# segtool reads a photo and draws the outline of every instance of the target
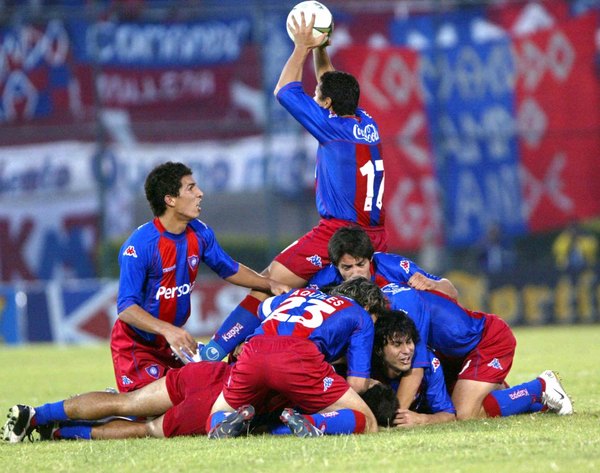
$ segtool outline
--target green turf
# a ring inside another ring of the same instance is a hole
[[[575,473],[600,471],[600,325],[589,326],[521,328],[515,330],[518,342],[517,355],[508,382],[515,384],[531,379],[545,369],[551,368],[561,372],[564,386],[575,400],[576,415],[568,417],[545,414],[519,416],[503,419],[481,420],[403,430],[391,430],[372,435],[333,437],[314,439],[280,438],[266,436],[217,441],[210,441],[205,438],[153,439],[122,441],[24,443],[16,445],[0,444],[0,472],[50,471],[81,472],[184,472],[193,471],[222,473],[254,471],[275,472],[384,472],[497,473],[506,472]],[[0,408],[4,411],[17,402],[35,404],[56,400],[78,393],[114,385],[110,355],[107,346],[61,347],[42,345],[14,348],[0,347]]]

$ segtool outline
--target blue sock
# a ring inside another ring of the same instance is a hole
[[[532,413],[539,412],[543,410],[546,406],[540,402],[534,402],[533,404],[532,402],[531,408],[529,412]]]
[[[542,382],[538,379],[502,390],[493,391],[484,399],[483,404],[484,409],[490,417],[506,416],[539,411],[539,405],[541,401],[542,389]]]
[[[360,433],[364,432],[366,424],[366,419],[364,413],[350,409],[341,409],[336,411],[320,414],[306,415],[305,417],[325,434],[328,435],[345,434]]]
[[[217,361],[222,359],[235,349],[236,346],[244,341],[248,335],[252,334],[256,328],[260,325],[260,321],[257,315],[258,307],[261,301],[252,296],[248,295],[228,316],[210,341],[201,349],[200,356],[202,360]]]
[[[54,433],[54,438],[65,439],[80,439],[91,440],[91,436],[92,426],[83,424],[73,424],[71,425],[61,425],[59,429]]]
[[[64,407],[64,400],[53,403],[48,403],[38,407],[35,407],[35,417],[36,425],[42,425],[47,424],[51,422],[58,421],[64,421],[69,419],[65,412]]]
[[[269,428],[269,433],[273,435],[291,435],[291,431],[289,427],[287,425],[283,424],[277,424],[276,426]]]

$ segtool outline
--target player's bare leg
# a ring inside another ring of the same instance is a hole
[[[465,420],[475,418],[486,417],[485,413],[482,409],[482,405],[483,401],[488,394],[493,391],[502,388],[501,384],[484,382],[464,379],[459,379],[456,383],[452,395],[452,400],[456,410],[457,420]]]
[[[73,420],[94,420],[112,416],[153,416],[162,414],[172,406],[166,387],[166,378],[162,378],[138,390],[126,393],[90,392],[65,400],[64,405],[65,413]]]
[[[91,439],[96,440],[108,440],[134,438],[142,438],[154,436],[150,431],[146,422],[119,420],[113,420],[101,425],[92,427]]]

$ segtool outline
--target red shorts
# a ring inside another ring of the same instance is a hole
[[[349,221],[336,219],[321,219],[318,225],[306,234],[285,249],[274,258],[278,262],[298,276],[307,281],[317,272],[330,263],[327,246],[330,238],[338,228],[357,224]],[[386,251],[387,247],[387,236],[384,225],[375,227],[361,227],[369,236],[373,244],[375,251]]]
[[[139,337],[129,326],[120,320],[117,320],[112,330],[111,337],[111,350],[117,386],[120,392],[128,392],[136,390],[164,376],[170,368],[180,368],[184,365],[174,356],[168,343],[161,336],[158,343],[152,344]]]
[[[261,335],[252,338],[245,346],[234,367],[223,391],[227,403],[234,409],[246,404],[251,404],[260,411],[265,411],[265,405],[276,392],[289,400],[289,405],[297,408],[306,413],[316,413],[331,405],[341,398],[349,388],[345,379],[336,373],[332,366],[324,360],[324,356],[312,341],[302,338],[283,336],[269,336]]]
[[[164,415],[163,424],[163,432],[166,437],[198,435],[206,435],[206,423],[212,406],[223,389],[223,384],[231,371],[231,365],[221,362],[212,362],[204,361],[189,364],[180,369],[169,370],[166,375],[166,388],[173,405]]]
[[[465,379],[491,383],[503,383],[512,366],[516,347],[516,340],[510,327],[504,320],[495,315],[487,314],[482,337],[478,345],[464,358],[452,358],[441,355],[439,357],[443,367],[448,389],[452,392],[455,382],[460,379]]]

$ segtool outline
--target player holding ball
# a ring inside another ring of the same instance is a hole
[[[289,15],[288,31],[294,42],[294,49],[282,70],[274,92],[279,102],[319,143],[316,161],[316,206],[321,218],[317,226],[281,252],[263,273],[292,287],[303,287],[312,276],[329,263],[327,247],[329,239],[338,228],[352,225],[359,226],[367,232],[376,251],[386,251],[387,239],[384,223],[385,214],[383,206],[384,182],[384,164],[378,127],[372,118],[358,106],[360,91],[358,81],[350,74],[335,70],[327,52],[330,39],[326,33],[315,32],[316,13],[306,17],[305,10],[296,8]],[[202,352],[203,359],[216,360],[228,354],[258,326],[257,310],[259,303],[266,298],[257,291],[252,291],[228,317]],[[318,84],[313,98],[304,91],[301,83],[304,64],[311,52]],[[317,2],[304,2],[314,6]]]

